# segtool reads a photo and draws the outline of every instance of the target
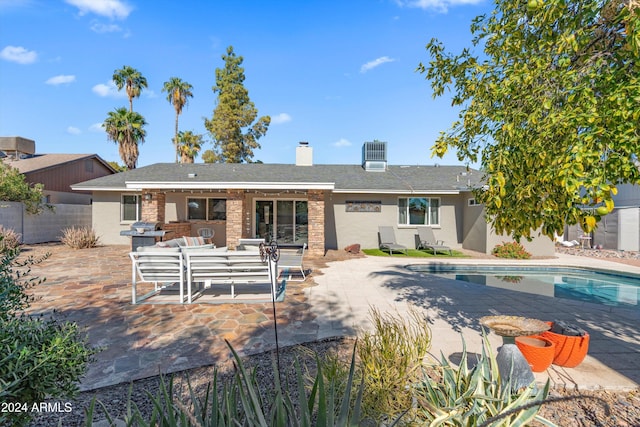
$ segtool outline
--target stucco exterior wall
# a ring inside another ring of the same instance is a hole
[[[92,225],[94,230],[102,243],[109,245],[127,245],[131,243],[129,237],[119,235],[120,231],[130,229],[130,222],[120,222],[120,202],[122,193],[118,192],[95,192],[92,207]]]
[[[335,226],[335,233],[330,229],[325,231],[327,235],[335,234],[335,240],[337,248],[343,248],[349,245],[358,243],[363,248],[375,248],[379,247],[378,234],[378,227],[390,225],[394,227],[397,242],[410,248],[416,248],[417,227],[413,225],[398,225],[398,198],[408,196],[395,194],[381,195],[347,194],[332,194],[329,202],[332,206],[332,221],[327,222],[327,227]],[[440,198],[440,225],[433,227],[435,237],[442,240],[451,247],[459,247],[462,242],[459,229],[461,230],[462,215],[456,207],[461,196],[455,195],[425,195],[411,195],[415,197],[435,197]],[[380,212],[346,212],[347,201],[381,201]],[[328,239],[330,242],[334,239]]]
[[[464,208],[465,226],[464,224],[465,234],[463,248],[487,254],[491,254],[494,247],[505,242],[510,242],[514,240],[510,236],[496,234],[492,227],[491,223],[487,223],[485,217],[485,211],[481,205],[470,206],[466,203]],[[526,250],[534,256],[545,257],[555,255],[555,246],[553,241],[549,238],[540,234],[539,231],[534,231],[531,235],[535,238],[530,242],[523,238],[521,239],[521,243]]]
[[[486,222],[484,212],[482,205],[477,205],[469,206],[468,202],[469,196],[466,199],[462,208],[464,220],[463,229],[463,241],[462,248],[484,253],[486,252],[487,242],[487,233],[489,229]]]

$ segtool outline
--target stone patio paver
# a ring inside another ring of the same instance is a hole
[[[640,379],[640,309],[620,309],[463,283],[412,272],[404,268],[406,264],[428,262],[422,259],[347,256],[347,260],[331,262],[329,257],[305,260],[305,266],[313,268],[313,273],[304,283],[288,282],[285,302],[276,303],[280,346],[291,345],[329,337],[354,334],[359,328],[367,328],[371,305],[383,310],[407,311],[411,305],[418,307],[428,315],[432,332],[432,353],[454,359],[462,350],[461,335],[465,340],[469,351],[479,352],[481,344],[479,317],[490,314],[511,314],[553,320],[563,319],[578,323],[591,333],[590,353],[581,365],[571,370],[553,366],[545,373],[535,375],[541,382],[549,376],[556,387],[627,389],[639,387]],[[90,344],[103,347],[81,382],[81,389],[87,390],[179,370],[214,364],[231,357],[224,340],[228,339],[241,355],[274,349],[273,314],[271,304],[257,303],[247,304],[131,305],[131,269],[127,246],[108,246],[75,251],[60,245],[35,245],[26,248],[25,255],[51,250],[52,256],[32,269],[32,275],[48,279],[30,291],[38,298],[29,311],[33,313],[49,313],[55,308],[64,318],[76,322],[86,330]],[[594,266],[639,274],[639,267],[582,257],[559,254],[557,259],[528,261],[524,264]],[[440,259],[436,262],[464,263],[505,263],[494,259]],[[500,337],[489,334],[491,345],[496,349],[501,343]]]

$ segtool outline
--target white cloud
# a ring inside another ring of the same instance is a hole
[[[81,130],[78,128],[73,126],[69,126],[68,128],[67,126],[67,133],[74,135],[76,135],[81,134]]]
[[[385,56],[376,59],[372,61],[370,61],[366,63],[361,66],[360,71],[362,73],[364,73],[385,63],[392,62],[396,60]]]
[[[344,138],[342,138],[332,144],[335,147],[339,147],[337,148],[343,147],[347,147],[352,145],[352,143],[348,140]]]
[[[123,98],[127,98],[126,90],[124,88],[119,91],[113,80],[106,83],[97,84],[92,87],[92,91],[99,96],[104,97]],[[158,97],[157,93],[152,90],[147,89],[143,89],[142,96],[152,99]]]
[[[104,130],[103,123],[101,122],[97,123],[95,123],[90,126],[89,126],[88,130],[91,132],[103,132]]]
[[[271,123],[274,124],[281,124],[289,122],[293,119],[292,118],[289,114],[285,113],[281,113],[271,117]]]
[[[484,2],[484,0],[396,0],[397,4],[402,7],[419,8],[425,10],[431,10],[444,13],[448,11],[449,7],[453,7],[461,5],[472,5]]]
[[[121,92],[118,91],[117,87],[113,81],[109,81],[108,83],[104,84],[98,84],[93,87],[92,91],[99,96],[104,97],[126,97],[126,94],[124,90]]]
[[[90,29],[95,32],[98,33],[106,33],[119,32],[123,31],[121,27],[119,25],[115,24],[105,24],[97,22],[95,22],[91,25]]]
[[[60,75],[49,78],[45,83],[47,84],[52,85],[54,85],[67,84],[75,81],[76,77],[73,75]]]
[[[11,62],[15,62],[21,64],[29,64],[35,62],[37,59],[37,53],[34,51],[30,51],[23,47],[19,46],[6,46],[0,53],[0,58]]]
[[[132,10],[132,7],[120,0],[64,0],[69,4],[78,8],[81,16],[89,13],[93,13],[102,16],[113,19],[126,19]]]

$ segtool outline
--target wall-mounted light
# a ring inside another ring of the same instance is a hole
[[[150,193],[145,193],[144,196],[144,200],[147,201],[151,201],[152,199],[152,194]]]

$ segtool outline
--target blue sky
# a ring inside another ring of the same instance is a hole
[[[424,46],[435,36],[454,52],[471,45],[469,27],[473,17],[491,11],[492,3],[487,0],[340,0],[296,1],[185,0],[0,0],[0,135],[34,138],[38,153],[96,153],[108,161],[120,161],[116,147],[100,127],[110,111],[129,104],[124,91],[118,93],[111,81],[114,70],[130,65],[146,76],[149,86],[134,103],[134,109],[148,121],[146,142],[141,145],[138,166],[173,161],[174,110],[161,91],[164,82],[174,75],[192,84],[194,96],[179,118],[180,129],[205,134],[205,150],[212,147],[202,118],[212,116],[216,98],[211,89],[215,82],[215,69],[223,66],[222,55],[230,44],[244,60],[245,86],[260,115],[271,115],[272,123],[253,159],[269,163],[294,163],[298,141],[308,141],[313,148],[314,164],[359,163],[363,141],[387,140],[389,164],[460,164],[453,152],[442,159],[431,158],[430,148],[441,130],[446,130],[458,115],[447,98],[432,99],[429,82],[415,70],[419,63],[429,60]]]

